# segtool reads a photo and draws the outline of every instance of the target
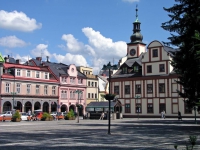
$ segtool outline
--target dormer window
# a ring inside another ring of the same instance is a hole
[[[45,79],[48,79],[48,74],[49,73],[45,72]]]
[[[17,69],[17,76],[20,76],[21,74],[21,70],[19,69]]]
[[[139,66],[135,66],[133,67],[134,71],[134,72],[138,72],[139,70]]]
[[[27,77],[31,77],[31,71],[29,70],[27,70]]]
[[[40,78],[40,72],[38,71],[36,71],[36,78]]]
[[[127,67],[123,67],[122,69],[122,73],[126,74],[127,72]]]
[[[165,65],[164,64],[160,64],[159,67],[159,71],[161,72],[165,72]]]
[[[158,49],[153,49],[153,57],[158,57]]]

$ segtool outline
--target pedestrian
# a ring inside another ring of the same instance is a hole
[[[103,111],[99,120],[103,120],[104,118],[104,113]]]
[[[179,110],[178,113],[178,120],[182,120],[181,112]]]
[[[163,117],[163,110],[161,113],[161,120]]]
[[[163,109],[163,117],[165,120],[165,111]]]
[[[28,112],[28,116],[31,116],[31,110],[29,108]]]

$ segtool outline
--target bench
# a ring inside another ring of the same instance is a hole
[[[13,117],[9,116],[0,116],[0,121],[11,121],[11,118]]]

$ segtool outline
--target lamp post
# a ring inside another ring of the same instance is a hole
[[[77,109],[77,123],[79,123],[79,109],[81,106],[79,104],[80,96],[79,95],[83,93],[82,90],[76,90],[75,93],[78,93],[78,104],[76,105]]]
[[[137,95],[136,94],[135,98],[138,106],[138,100],[140,97],[141,96]],[[139,118],[139,105],[138,107],[137,105],[136,110],[138,114],[138,120]]]
[[[109,94],[111,94],[111,87],[110,82],[111,84],[110,80],[111,82],[110,78],[111,80],[111,75],[110,71],[111,69],[116,70],[117,69],[117,65],[113,65],[113,67],[110,62],[106,65],[103,65],[102,71],[103,70],[108,70],[109,72]],[[112,100],[107,100],[109,101],[109,105],[108,116],[109,117],[108,120],[108,134],[112,134],[110,132],[110,123],[111,125],[110,120],[110,112],[111,102],[110,101]]]

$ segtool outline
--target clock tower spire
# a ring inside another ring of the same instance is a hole
[[[133,23],[133,33],[130,37],[131,42],[129,43],[127,43],[128,58],[139,57],[139,55],[143,52],[145,52],[145,46],[147,45],[142,42],[143,38],[142,34],[139,32],[141,31],[140,26],[141,24],[138,18],[138,7],[136,4],[136,19]]]

